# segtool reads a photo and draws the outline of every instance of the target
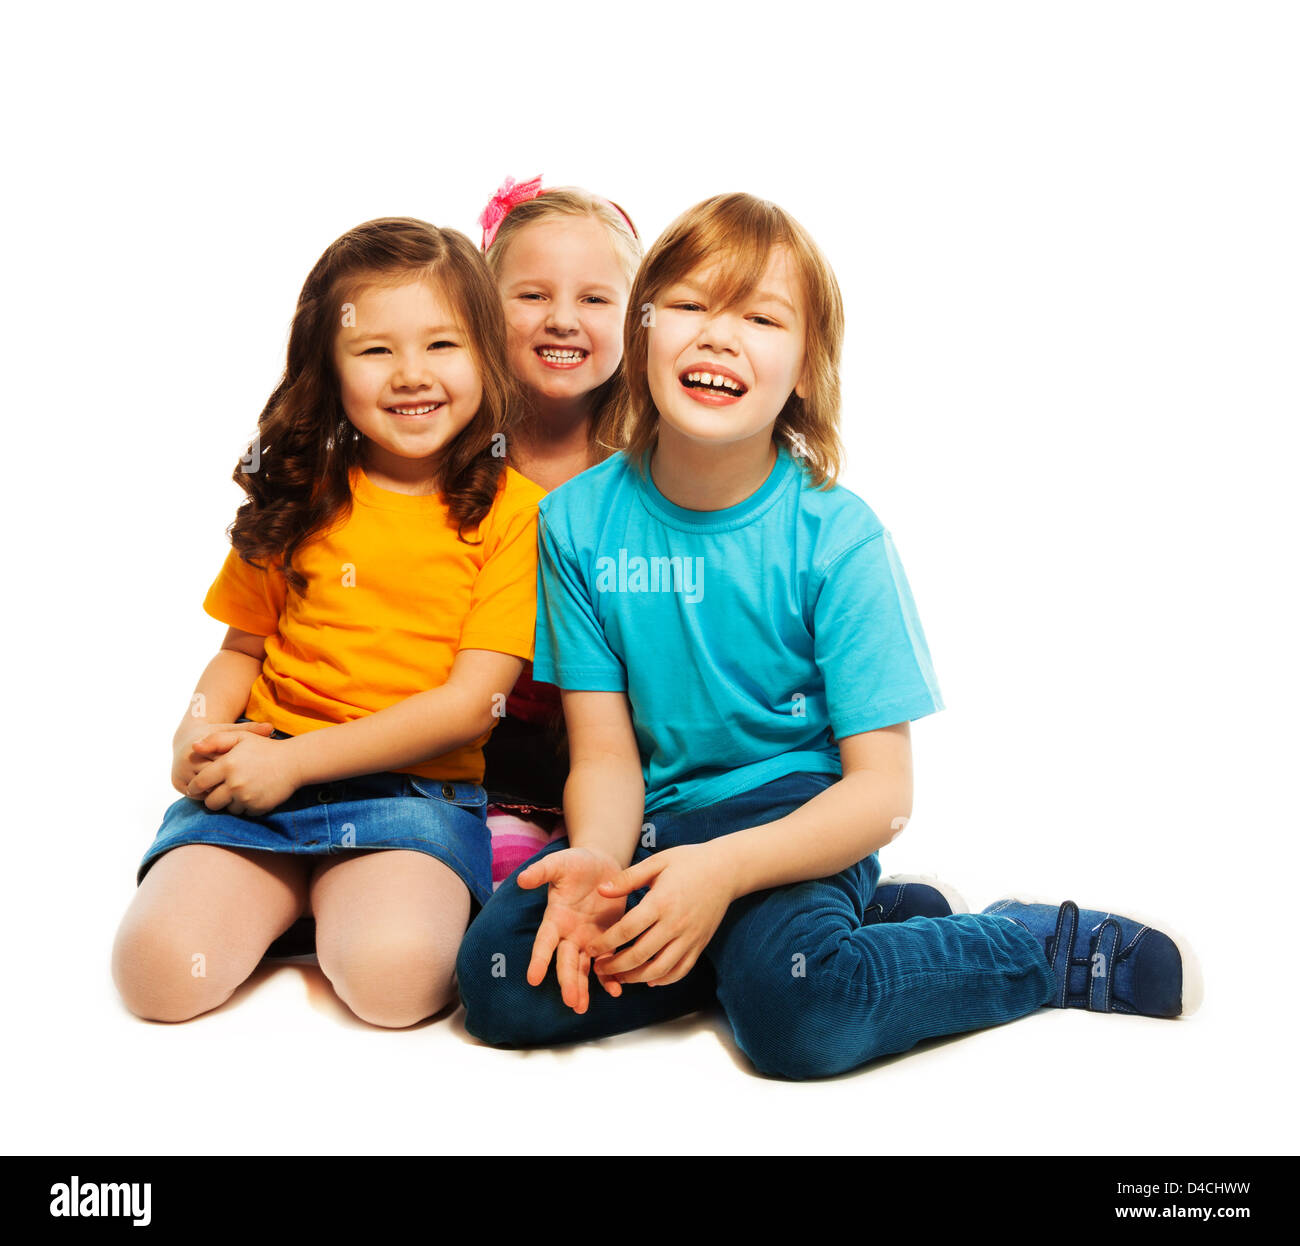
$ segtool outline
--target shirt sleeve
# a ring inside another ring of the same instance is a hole
[[[534,501],[511,512],[487,539],[489,546],[474,582],[469,609],[461,630],[459,649],[486,649],[529,659],[533,656],[534,625],[536,609],[537,527],[537,505]]]
[[[589,588],[573,554],[541,515],[539,522],[536,637],[533,678],[571,690],[627,691],[627,668],[610,646],[593,607]]]
[[[923,717],[944,707],[912,594],[890,533],[885,529],[853,546],[832,560],[822,579],[814,610],[814,653],[825,684],[832,731],[836,739]]]
[[[277,631],[285,600],[285,584],[282,574],[276,569],[260,569],[246,563],[232,547],[204,600],[203,608],[209,615],[238,629],[260,636],[269,636]]]

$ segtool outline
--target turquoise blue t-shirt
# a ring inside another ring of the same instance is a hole
[[[534,678],[567,689],[623,691],[629,699],[645,779],[646,813],[683,812],[716,803],[793,772],[843,773],[836,739],[919,718],[944,708],[912,595],[890,534],[863,500],[841,485],[818,491],[784,443],[778,443],[778,457],[766,481],[746,500],[721,510],[695,511],[676,506],[619,453],[564,483],[541,500]]]

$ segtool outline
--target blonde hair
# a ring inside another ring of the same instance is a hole
[[[774,438],[783,439],[806,464],[815,488],[833,486],[843,463],[843,448],[839,433],[840,403],[839,367],[844,333],[844,314],[840,290],[830,266],[805,229],[778,205],[742,192],[713,196],[682,213],[651,247],[640,268],[625,316],[623,379],[617,419],[625,438],[624,451],[630,463],[644,475],[657,438],[659,417],[650,392],[647,373],[648,337],[653,325],[653,306],[664,291],[700,267],[717,262],[720,268],[709,297],[720,307],[733,307],[749,296],[762,278],[774,248],[788,248],[805,297],[805,399],[792,392],[774,424]]]
[[[498,279],[511,240],[528,225],[556,217],[593,218],[605,226],[629,286],[633,285],[642,255],[641,244],[632,231],[630,223],[612,203],[578,187],[547,188],[535,197],[513,207],[502,220],[485,256],[494,279]],[[622,387],[622,362],[614,372],[592,395],[588,445],[593,463],[602,461],[622,446],[622,437],[618,425],[619,393]]]

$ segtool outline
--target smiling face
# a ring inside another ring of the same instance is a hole
[[[804,299],[787,248],[776,247],[755,290],[736,306],[724,309],[711,298],[713,267],[699,268],[667,287],[655,301],[655,326],[648,332],[647,383],[660,419],[660,437],[678,435],[697,442],[730,443],[756,437],[766,440],[792,392],[804,397],[805,325]]]
[[[622,357],[622,326],[630,287],[606,227],[592,217],[551,218],[530,224],[513,236],[497,273],[507,326],[507,352],[512,371],[536,397],[552,402],[575,401],[599,387],[614,374]]]
[[[334,358],[346,416],[365,438],[364,466],[378,485],[416,493],[435,477],[440,454],[474,417],[482,399],[482,386],[466,332],[443,289],[415,279],[399,285],[365,285],[353,295],[351,314],[339,313],[345,322],[335,335]]]

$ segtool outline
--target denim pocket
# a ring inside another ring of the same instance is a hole
[[[407,781],[415,794],[458,806],[480,817],[485,817],[487,801],[486,792],[481,785],[465,781],[450,781],[433,779],[407,774]]]

